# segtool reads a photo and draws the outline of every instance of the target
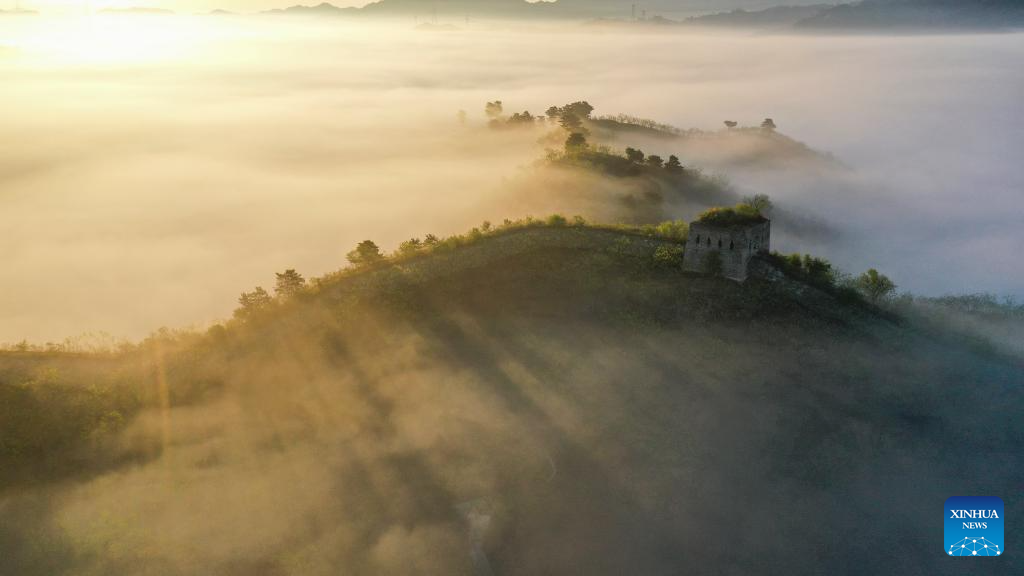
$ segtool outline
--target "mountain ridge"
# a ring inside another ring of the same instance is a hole
[[[877,562],[846,542],[865,537],[864,548],[890,541],[905,529],[904,523],[884,523],[867,537],[849,515],[903,517],[911,524],[928,520],[953,476],[962,489],[1009,491],[1012,481],[978,481],[962,471],[985,470],[997,445],[1000,469],[1020,469],[1022,455],[1013,449],[1021,364],[819,291],[764,278],[742,283],[683,271],[671,262],[681,238],[638,229],[588,229],[557,219],[498,232],[479,231],[440,242],[428,253],[372,263],[321,280],[264,310],[194,334],[162,332],[120,356],[91,358],[0,354],[0,485],[7,522],[0,524],[6,566],[21,575],[135,572],[158,561],[162,573],[186,573],[197,564],[212,573],[304,573],[308,565],[350,568],[360,573],[393,573],[394,562],[444,574],[499,574],[746,573],[757,570],[844,573],[838,566],[920,568],[940,572],[946,561],[928,541],[911,540]],[[210,545],[202,526],[238,526],[248,526],[228,551]],[[253,483],[271,499],[247,493],[213,507],[198,504]],[[395,532],[406,535],[397,557],[379,551]],[[968,414],[951,402],[969,388],[976,400]],[[959,451],[939,450],[950,434],[958,438]],[[38,536],[33,546],[18,545],[25,529]],[[147,530],[134,529],[140,513],[147,518]],[[810,513],[835,529],[804,521]],[[167,500],[176,503],[174,515],[161,513]],[[477,533],[466,513],[484,519]],[[106,553],[118,544],[129,553]],[[967,434],[983,424],[985,435]]]

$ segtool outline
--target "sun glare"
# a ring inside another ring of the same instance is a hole
[[[85,65],[100,66],[115,66],[189,59],[198,53],[201,46],[214,35],[208,27],[192,18],[119,15],[93,15],[47,20],[43,26],[32,23],[15,29],[8,36],[8,44],[35,64],[45,66]]]

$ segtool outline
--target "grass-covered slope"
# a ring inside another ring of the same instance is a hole
[[[787,283],[729,281],[684,273],[655,254],[673,240],[616,231],[566,227],[525,229],[322,280],[319,286],[248,320],[231,322],[203,336],[155,339],[97,372],[55,364],[60,358],[0,357],[0,389],[31,395],[35,383],[21,380],[48,370],[50,381],[89,389],[91,382],[104,382],[138,402],[123,409],[123,424],[63,452],[93,463],[75,469],[21,461],[23,475],[0,495],[0,556],[16,574],[550,574],[955,573],[941,551],[941,503],[952,494],[1002,494],[1015,518],[1024,511],[1011,496],[1021,473],[1021,362],[951,336],[920,329],[864,305],[795,290]],[[1009,554],[991,569],[1008,573],[1022,564]],[[1008,531],[1007,549],[1020,548],[1020,537]]]

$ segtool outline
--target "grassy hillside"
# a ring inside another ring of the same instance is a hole
[[[954,573],[941,552],[940,506],[951,494],[1002,494],[1013,517],[1024,512],[1010,496],[1021,473],[1021,361],[954,335],[928,330],[854,300],[840,300],[793,282],[731,281],[683,273],[665,255],[679,240],[650,233],[556,226],[512,230],[329,276],[285,302],[195,336],[164,333],[119,356],[99,358],[14,354],[0,355],[0,439],[42,438],[2,452],[5,488],[0,499],[0,555],[15,574],[541,574]],[[1019,557],[1005,556],[995,570],[1021,568]],[[1020,537],[1008,532],[1007,549],[1018,549]],[[51,439],[45,430],[65,426],[69,432]]]

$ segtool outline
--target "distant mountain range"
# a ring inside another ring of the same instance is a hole
[[[755,28],[792,28],[817,31],[956,30],[999,29],[1024,27],[1024,0],[864,0],[845,4],[821,4],[794,6],[776,6],[759,10],[736,10],[692,17],[679,21],[656,17],[636,22],[622,19],[612,21],[598,20],[603,24],[675,24],[724,27]]]
[[[845,4],[815,3],[811,0],[790,0],[788,5],[765,6],[773,0],[734,0],[716,3],[709,0],[655,0],[649,3],[633,3],[617,0],[567,0],[528,2],[524,0],[379,0],[360,7],[339,7],[328,2],[269,10],[265,14],[319,17],[417,16],[423,18],[536,18],[593,19],[596,24],[617,26],[652,25],[668,26],[685,25],[749,28],[788,28],[829,31],[1000,29],[1024,27],[1024,0],[862,0]],[[166,15],[174,12],[158,8],[130,7],[100,10],[105,14]],[[715,13],[669,18],[656,12],[661,9],[670,14],[681,14],[722,4],[733,9]],[[0,11],[0,15],[34,14],[30,11]],[[211,15],[228,13],[215,9]]]
[[[803,6],[776,6],[760,10],[751,11],[739,9],[729,12],[724,12],[688,18],[684,23],[706,26],[751,27],[791,26],[806,19],[817,17],[822,13],[836,7],[832,4],[815,4]]]
[[[352,15],[360,14],[361,9],[352,7],[341,8],[325,2],[318,5],[310,6],[300,5],[296,5],[281,9],[273,9],[263,12],[266,14],[279,14],[309,16],[329,16]]]
[[[266,13],[338,16],[343,15],[409,15],[457,17],[528,17],[593,18],[611,17],[656,20],[668,15],[680,18],[722,10],[759,10],[773,6],[777,0],[653,0],[649,2],[632,2],[624,0],[566,0],[529,2],[525,0],[379,0],[360,7],[338,7],[326,2],[312,6],[298,5],[286,8],[270,10]],[[789,4],[796,6],[818,4],[822,0],[789,0]]]
[[[797,7],[822,4],[828,0],[645,0],[558,0],[557,4],[577,12],[597,16],[629,17],[632,13],[632,5],[636,5],[636,15],[641,18],[646,13],[647,17],[661,16],[679,20],[690,17],[741,10],[754,12],[783,5],[787,7]],[[834,5],[843,0],[837,0],[828,4]]]
[[[548,3],[534,4],[521,0],[380,0],[361,7],[339,7],[326,2],[312,6],[295,5],[287,8],[265,11],[270,14],[317,16],[397,16],[402,15],[460,17],[530,17],[546,15]]]
[[[891,29],[896,28],[957,29],[1000,28],[1024,26],[1024,3],[1020,0],[865,0],[855,3],[836,6],[795,23],[797,27],[811,29]]]

